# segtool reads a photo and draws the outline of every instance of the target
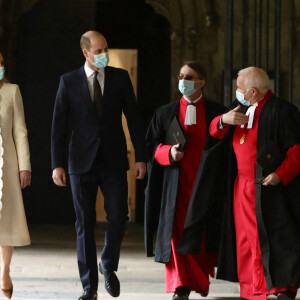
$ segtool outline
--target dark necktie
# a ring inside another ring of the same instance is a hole
[[[97,78],[98,72],[99,71],[95,71],[94,73],[93,84],[94,93],[93,97],[93,101],[95,109],[98,115],[99,116],[100,116],[102,108],[103,100],[103,98],[100,84]]]

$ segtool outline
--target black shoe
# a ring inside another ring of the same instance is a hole
[[[104,275],[105,283],[105,288],[108,293],[113,297],[118,297],[120,294],[120,283],[117,276],[114,271],[112,271],[104,270],[104,269],[101,262],[99,264],[99,269],[100,273]]]
[[[290,291],[286,291],[278,293],[277,298],[277,300],[294,300],[296,296],[296,294],[294,292]]]
[[[189,299],[189,295],[187,294],[179,294],[175,292],[172,297],[172,300],[187,300]]]
[[[179,286],[181,287],[177,287],[175,292],[172,297],[172,300],[188,300],[189,298],[189,296],[190,292],[188,288],[184,286]]]
[[[207,290],[208,291],[203,292],[198,293],[203,297],[207,297],[209,293],[209,286]]]
[[[97,291],[88,289],[86,290],[85,290],[81,297],[78,298],[78,300],[97,300]]]

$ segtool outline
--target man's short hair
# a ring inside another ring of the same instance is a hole
[[[187,61],[183,63],[182,67],[186,65],[192,69],[197,73],[199,79],[207,81],[207,74],[206,70],[203,65],[196,61]]]
[[[82,50],[85,49],[90,50],[91,46],[91,42],[90,37],[85,37],[87,36],[82,35],[80,41],[80,45]]]
[[[91,45],[91,37],[94,36],[102,36],[104,35],[97,31],[89,31],[85,33],[81,36],[80,42],[80,46],[82,50],[84,49],[88,49],[86,50],[90,51]]]
[[[247,88],[251,88],[253,87],[257,88],[260,92],[264,93],[268,91],[270,88],[270,81],[269,77],[265,71],[260,68],[256,67],[250,67],[243,69],[238,72],[238,76],[241,75],[245,76],[244,82]]]

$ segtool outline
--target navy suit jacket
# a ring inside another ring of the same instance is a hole
[[[122,69],[110,67],[105,67],[105,75],[102,114],[98,116],[93,105],[88,86],[86,75],[83,67],[61,76],[54,109],[52,128],[51,146],[52,162],[52,168],[64,167],[66,162],[65,155],[65,150],[69,120],[71,121],[72,134],[69,146],[69,159],[68,168],[70,174],[82,174],[89,171],[99,150],[103,159],[110,169],[119,170],[128,170],[129,166],[127,156],[127,150],[126,141],[122,126],[122,111],[125,114],[127,121],[130,134],[135,150],[135,157],[137,162],[146,161],[146,154],[145,137],[141,117],[138,111],[135,97],[131,81],[128,72]]]

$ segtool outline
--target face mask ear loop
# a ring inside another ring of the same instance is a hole
[[[248,88],[245,94],[243,95],[245,96],[252,88]],[[248,100],[245,101],[249,101],[249,104],[250,102],[253,98],[255,96],[253,96]]]

